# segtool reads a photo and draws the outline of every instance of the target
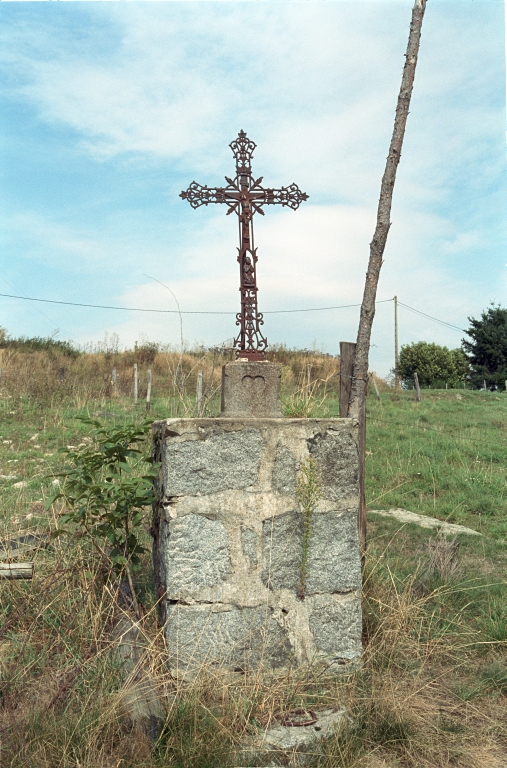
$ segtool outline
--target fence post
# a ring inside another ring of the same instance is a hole
[[[414,379],[416,391],[416,398],[419,403],[421,400],[421,393],[419,381],[417,372],[414,372]]]
[[[199,419],[202,415],[203,397],[203,371],[199,370],[197,373],[197,393],[196,397],[197,411],[197,416]]]
[[[138,368],[137,364],[134,364],[134,405],[136,405],[138,400]]]
[[[180,394],[183,394],[184,385],[183,378],[183,372],[180,363],[178,363],[175,376],[176,384],[176,386]]]
[[[113,367],[112,371],[111,382],[112,380],[113,395],[117,395],[117,369]]]
[[[363,558],[366,544],[366,516],[365,483],[366,437],[366,405],[364,400],[361,406],[359,418],[358,449],[359,498],[358,515],[358,532],[362,558]],[[347,417],[349,403],[352,385],[352,380],[356,349],[356,343],[340,342],[340,417]],[[366,388],[365,397],[367,392]]]
[[[347,416],[352,384],[352,379],[355,355],[356,343],[340,342],[340,389],[339,412],[340,418],[348,417]]]
[[[148,379],[146,399],[146,411],[148,412],[150,411],[151,403],[151,399],[152,377],[152,372],[150,368],[147,372]]]
[[[377,399],[380,400],[380,394],[376,380],[376,378],[374,372],[371,376],[371,379],[373,383],[376,394]]]

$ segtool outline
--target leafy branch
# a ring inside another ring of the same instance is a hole
[[[80,449],[67,450],[67,468],[56,476],[64,479],[61,487],[47,502],[47,508],[60,498],[65,501],[66,510],[61,517],[61,524],[76,526],[89,535],[97,549],[106,557],[117,572],[127,571],[128,580],[135,602],[129,569],[136,570],[140,567],[140,556],[145,550],[140,541],[140,528],[144,515],[144,508],[154,501],[153,479],[158,467],[148,466],[148,459],[143,455],[139,445],[143,443],[151,425],[151,420],[138,425],[130,423],[122,427],[105,428],[100,422],[81,417],[81,421],[92,426],[90,444]],[[55,535],[71,532],[63,528],[56,531]]]

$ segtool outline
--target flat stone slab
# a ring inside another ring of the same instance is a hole
[[[272,760],[271,766],[302,766],[311,761],[314,755],[318,741],[332,737],[348,719],[346,708],[315,711],[309,711],[307,718],[309,725],[290,726],[280,723],[249,740],[237,758],[243,763],[257,761],[265,765],[267,760]]]
[[[423,528],[438,529],[443,533],[453,535],[461,534],[481,536],[481,533],[461,525],[448,523],[435,518],[419,514],[400,508],[394,508],[387,510],[375,510],[369,509],[367,514],[374,514],[386,517],[394,518],[403,523],[411,523],[416,524]]]

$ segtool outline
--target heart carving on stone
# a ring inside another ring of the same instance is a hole
[[[242,386],[250,392],[255,393],[261,392],[265,386],[265,378],[259,375],[253,376],[246,375],[242,379]]]

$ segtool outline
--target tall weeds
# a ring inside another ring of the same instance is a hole
[[[356,671],[297,672],[266,678],[251,674],[238,675],[234,680],[210,669],[192,682],[174,681],[167,670],[163,635],[155,620],[155,598],[149,589],[149,573],[138,586],[147,612],[140,625],[145,639],[144,668],[155,683],[164,710],[163,729],[154,743],[130,723],[125,703],[132,677],[125,679],[115,649],[113,626],[125,610],[118,599],[117,587],[86,542],[78,539],[65,543],[58,541],[36,555],[37,577],[33,584],[9,583],[2,585],[3,626],[0,633],[2,694],[0,709],[0,763],[7,768],[56,768],[104,768],[129,767],[220,768],[231,765],[244,739],[280,721],[286,713],[301,707],[328,709],[347,705],[349,720],[337,735],[320,746],[308,765],[330,768],[357,768],[369,766],[500,768],[505,724],[505,666],[484,656],[484,634],[464,621],[462,613],[445,609],[454,592],[468,588],[463,584],[442,585],[423,595],[416,588],[417,574],[402,580],[394,576],[381,551],[370,552],[365,569],[364,602],[365,628],[363,666]],[[458,691],[473,669],[483,667],[481,688],[471,704]]]

